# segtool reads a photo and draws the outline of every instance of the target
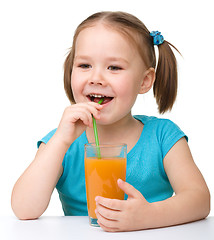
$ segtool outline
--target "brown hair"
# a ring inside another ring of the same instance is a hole
[[[100,21],[117,30],[121,33],[127,37],[134,43],[138,50],[147,68],[151,67],[155,68],[156,64],[155,49],[154,51],[153,39],[150,35],[150,33],[146,27],[139,19],[132,15],[124,12],[99,12],[90,16],[81,23],[77,28],[75,32],[73,40],[73,44],[68,54],[64,64],[64,86],[67,96],[72,103],[75,103],[71,87],[71,76],[75,52],[75,48],[76,40],[80,32],[84,29],[91,26],[97,22]],[[173,45],[166,41],[165,41],[160,45],[158,46],[159,52],[159,56],[158,63],[156,71],[156,79],[153,88],[154,96],[158,105],[159,112],[163,113],[169,110],[171,110],[176,98],[177,92],[177,64],[176,59],[172,50],[170,46],[174,47],[177,50]]]

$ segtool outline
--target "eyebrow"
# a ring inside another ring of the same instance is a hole
[[[85,59],[83,60],[87,59],[90,59],[90,57],[85,55],[78,55],[74,57],[74,60],[79,59]]]
[[[128,64],[128,61],[126,59],[119,57],[108,57],[107,60],[112,61],[120,61],[124,62]]]
[[[129,63],[126,59],[119,57],[107,57],[106,60],[109,61],[121,61],[127,64]],[[74,57],[74,60],[89,60],[92,58],[90,56],[84,55],[78,55]]]

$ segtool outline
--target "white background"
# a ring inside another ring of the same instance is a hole
[[[105,10],[118,10],[130,12],[142,20],[150,31],[155,30],[161,31],[166,40],[170,42],[178,48],[182,54],[183,58],[176,54],[179,66],[179,88],[178,97],[174,108],[171,113],[163,115],[164,118],[169,118],[179,125],[189,138],[189,144],[196,163],[202,172],[212,194],[214,190],[213,161],[214,137],[214,124],[213,98],[214,92],[213,59],[214,55],[213,4],[211,0],[195,1],[163,1],[133,0],[129,1],[119,0],[110,0],[106,1],[94,0],[87,1],[43,0],[32,1],[26,0],[0,0],[0,115],[0,215],[13,215],[10,205],[10,198],[13,185],[17,179],[33,159],[37,150],[36,142],[58,125],[60,119],[64,109],[69,103],[65,95],[63,87],[63,64],[66,54],[71,46],[74,30],[80,22],[94,12]],[[151,91],[144,96],[139,97],[133,109],[133,114],[141,114],[158,116],[157,107]],[[57,193],[54,192],[48,210],[43,214],[48,215],[63,215]]]

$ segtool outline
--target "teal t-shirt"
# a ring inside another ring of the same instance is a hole
[[[142,193],[148,202],[154,202],[166,199],[172,196],[173,190],[164,169],[163,160],[168,152],[178,140],[184,137],[188,140],[185,134],[181,131],[179,127],[171,121],[167,119],[161,119],[154,117],[150,117],[142,115],[136,115],[135,118],[143,123],[144,127],[140,137],[136,144],[127,155],[127,166],[126,181],[129,183]],[[84,165],[84,144],[88,143],[85,131],[84,133],[73,142],[66,153],[63,160],[63,173],[56,186],[62,205],[63,210],[65,215],[88,215],[87,210]],[[45,136],[42,140],[38,142],[38,148],[41,142],[47,143],[54,134],[56,129]],[[126,195],[124,199],[128,199]]]

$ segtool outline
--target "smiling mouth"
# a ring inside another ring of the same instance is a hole
[[[87,95],[87,97],[90,101],[98,103],[101,99],[104,99],[102,103],[101,102],[101,106],[103,104],[105,104],[109,102],[114,98],[112,97],[107,96],[103,95],[95,94],[89,94],[91,95]]]

